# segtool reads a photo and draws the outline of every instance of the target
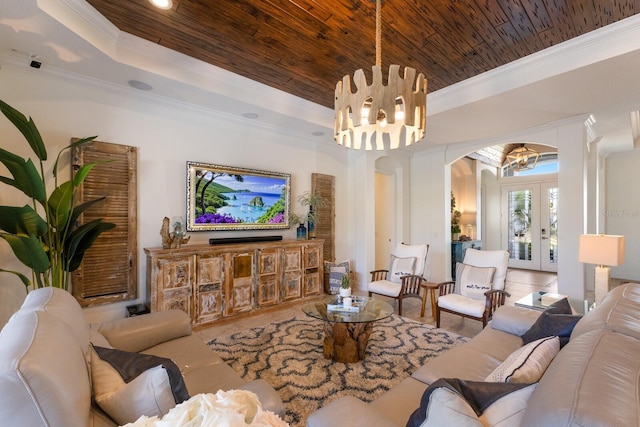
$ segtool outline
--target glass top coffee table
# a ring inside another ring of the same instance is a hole
[[[541,291],[539,292],[534,292],[529,294],[515,302],[516,306],[542,311],[546,310],[550,305],[542,305],[541,297],[547,292]],[[568,298],[570,304],[573,310],[578,314],[584,314],[592,309],[592,302],[574,298]]]
[[[304,305],[302,311],[309,316],[324,321],[324,334],[323,353],[325,358],[345,363],[353,363],[364,359],[366,347],[373,328],[373,323],[386,318],[393,314],[394,310],[392,306],[384,301],[377,299],[365,297],[356,297],[365,300],[362,310],[358,312],[348,312],[341,309],[332,309],[327,305],[340,305],[336,295],[331,295]]]

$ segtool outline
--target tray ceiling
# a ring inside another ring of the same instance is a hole
[[[87,0],[90,4],[121,30],[251,79],[327,107],[333,108],[335,83],[344,76],[362,67],[369,74],[375,59],[375,1],[339,0],[175,0],[171,10],[157,10],[146,0]],[[452,0],[414,1],[384,0],[382,8],[382,69],[393,63],[413,67],[425,74],[428,80],[428,91],[432,92],[633,15],[640,11],[640,2],[632,0],[593,1],[589,0]]]

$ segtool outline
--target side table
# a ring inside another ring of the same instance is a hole
[[[432,315],[435,321],[436,313],[436,297],[435,292],[438,288],[438,284],[430,282],[423,281],[420,286],[424,289],[422,300],[421,313],[420,317],[424,317],[426,305],[427,297],[427,293],[430,293],[432,310]]]

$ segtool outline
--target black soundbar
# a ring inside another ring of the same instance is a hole
[[[244,243],[258,242],[273,241],[278,241],[282,240],[282,236],[276,235],[270,236],[259,236],[243,237],[221,238],[213,238],[209,239],[209,244],[212,245],[221,244]]]

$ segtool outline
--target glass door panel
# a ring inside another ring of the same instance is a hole
[[[552,183],[526,183],[514,185],[506,185],[502,187],[502,220],[503,248],[510,253],[509,266],[515,268],[549,271],[557,271],[558,240],[557,235],[558,230],[557,217],[558,194],[556,182]]]
[[[541,184],[541,192],[544,196],[541,201],[543,205],[541,209],[542,216],[541,221],[542,226],[541,233],[541,270],[557,272],[558,252],[558,229],[557,216],[558,194],[558,189],[556,183],[550,184]]]

